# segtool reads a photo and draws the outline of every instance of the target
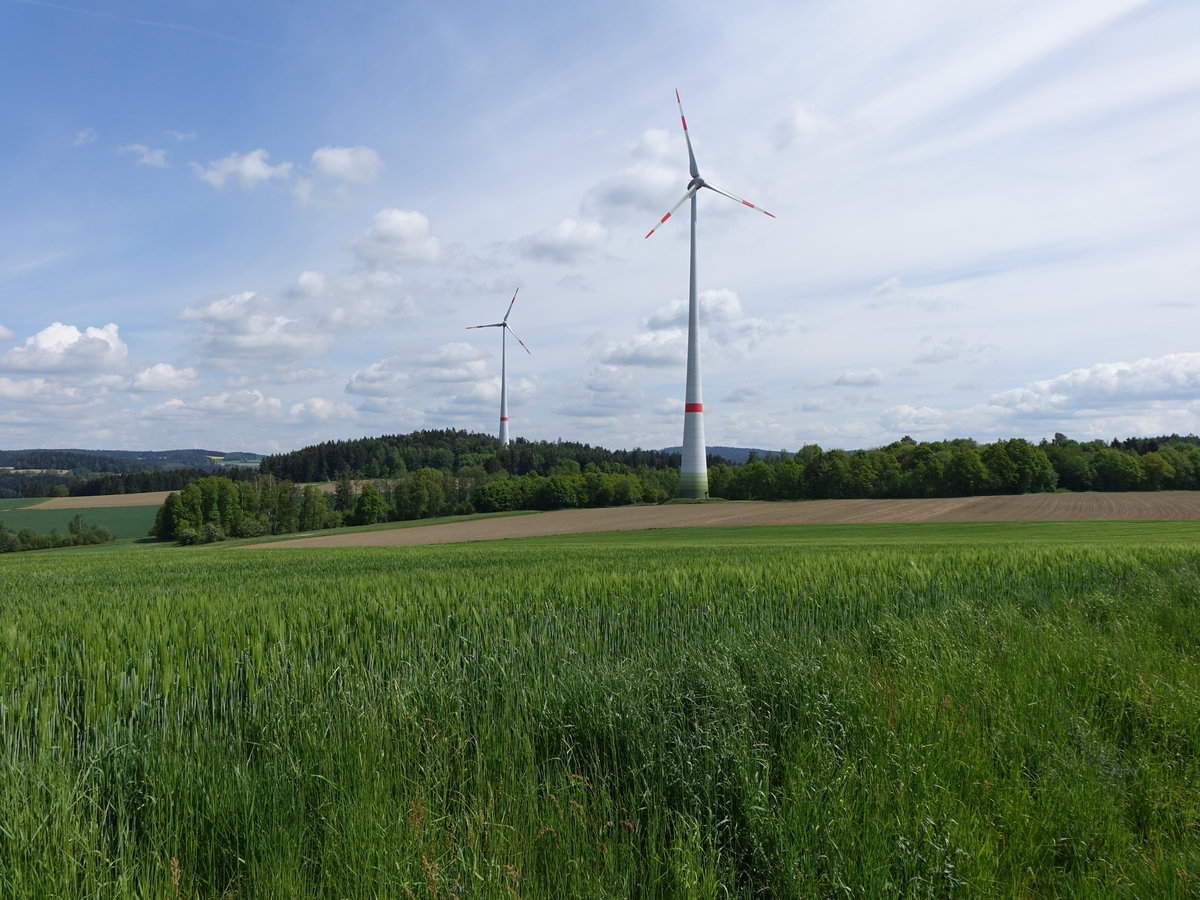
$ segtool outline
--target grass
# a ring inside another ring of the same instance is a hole
[[[425,548],[174,552],[139,555],[26,554],[3,560],[0,585],[0,896],[209,897],[503,897],[1188,896],[1200,883],[1200,553],[1170,525],[1095,526],[1089,541],[1050,526],[834,526],[629,533]]]
[[[46,533],[55,528],[67,534],[69,522],[77,515],[82,513],[87,524],[104,526],[111,530],[118,539],[144,538],[153,524],[158,505],[129,507],[106,507],[79,509],[0,509],[0,519],[9,529],[16,531],[29,527],[40,533]]]

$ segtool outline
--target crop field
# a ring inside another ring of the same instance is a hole
[[[1067,533],[1052,525],[807,526],[646,532],[438,546],[327,550],[167,549],[151,554],[21,553],[0,563],[0,897],[525,897],[1183,897],[1200,891],[1200,558],[1197,523],[1143,523]]]
[[[0,519],[9,529],[16,531],[29,527],[40,533],[47,533],[53,528],[66,534],[70,521],[82,512],[88,525],[104,525],[119,539],[145,538],[154,522],[158,506],[112,506],[89,508],[46,508],[0,509]]]

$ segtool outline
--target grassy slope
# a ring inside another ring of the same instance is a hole
[[[1094,526],[1086,542],[1073,525],[863,526],[663,531],[414,549],[171,552],[140,557],[26,554],[0,566],[0,618],[0,684],[6,765],[0,774],[0,895],[173,896],[172,858],[185,896],[747,896],[1172,896],[1200,885],[1200,642],[1200,556],[1180,523]]]
[[[118,539],[131,539],[145,537],[154,521],[158,506],[139,506],[135,507],[103,507],[91,509],[6,509],[0,510],[0,519],[10,530],[17,531],[29,526],[39,533],[46,533],[55,528],[67,534],[69,524],[75,515],[82,513],[87,524],[104,526],[110,529]]]

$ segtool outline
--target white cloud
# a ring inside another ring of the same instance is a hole
[[[89,128],[78,131],[73,141],[73,146],[84,146],[93,143],[98,139],[98,135],[95,129]]]
[[[609,365],[622,366],[664,367],[684,365],[686,357],[686,334],[676,329],[669,330],[655,330],[637,335],[630,341],[609,349],[601,357],[601,361]]]
[[[66,404],[76,404],[87,399],[82,391],[75,387],[57,385],[42,378],[36,378],[24,380],[16,380],[0,377],[0,398],[8,402],[61,405]]]
[[[190,367],[178,369],[167,363],[158,363],[135,374],[129,386],[132,391],[157,392],[182,391],[195,387],[199,381],[196,370]]]
[[[419,311],[411,295],[402,289],[404,278],[392,272],[379,270],[349,273],[332,278],[319,271],[307,270],[301,273],[288,292],[289,298],[297,302],[305,312],[326,327],[338,330],[353,328],[380,326],[390,319],[414,317]],[[298,304],[294,303],[288,306],[295,311]]]
[[[358,395],[384,397],[401,395],[409,386],[412,379],[400,360],[394,356],[371,364],[353,374],[345,387],[345,392]]]
[[[905,404],[892,407],[885,410],[880,417],[880,424],[886,429],[893,432],[914,433],[922,433],[932,430],[943,433],[950,427],[951,416],[944,410],[924,406],[920,408]]]
[[[277,419],[282,415],[283,407],[280,399],[266,396],[259,390],[244,390],[204,396],[198,400],[190,401],[175,398],[148,408],[141,413],[144,419],[187,419],[205,415],[250,419]]]
[[[1077,369],[1055,378],[1032,383],[1028,386],[995,394],[989,400],[990,405],[1026,415],[1058,414],[1064,410],[1102,410],[1154,401],[1200,401],[1200,353],[1192,352],[1143,359],[1133,362],[1102,363],[1086,368]]]
[[[206,166],[193,162],[189,164],[198,177],[218,189],[222,189],[228,180],[233,179],[240,183],[243,188],[252,189],[264,182],[274,179],[288,179],[294,166],[290,161],[273,166],[267,162],[270,154],[265,150],[260,148],[245,154],[233,153],[222,159],[210,163]]]
[[[419,211],[390,208],[377,212],[371,225],[355,244],[355,252],[362,262],[372,265],[387,266],[403,261],[436,262],[441,254],[439,239],[430,233],[429,219]]]
[[[184,132],[173,130],[168,130],[165,133],[179,142],[189,141],[195,139],[196,135],[195,131]]]
[[[858,387],[879,385],[883,383],[882,373],[877,369],[872,368],[864,370],[846,370],[833,379],[832,384],[836,386],[847,386]]]
[[[247,291],[215,301],[203,307],[185,309],[179,316],[182,321],[203,323],[202,347],[209,356],[218,360],[241,359],[267,359],[274,362],[288,361],[324,353],[333,342],[333,334],[313,319],[293,318],[275,313],[271,299],[256,292]]]
[[[312,397],[300,402],[293,404],[289,410],[290,417],[296,420],[310,422],[322,422],[338,419],[349,421],[353,421],[357,418],[356,410],[348,404],[319,397]]]
[[[13,341],[17,339],[17,334],[10,329],[0,324],[0,341]]]
[[[475,381],[489,377],[486,353],[478,347],[462,342],[453,342],[442,345],[432,352],[417,357],[415,362],[422,367],[421,380],[429,382],[449,383]]]
[[[985,344],[977,344],[969,345],[962,338],[952,337],[937,339],[931,336],[925,336],[921,341],[921,349],[911,362],[915,364],[938,364],[961,359],[972,359],[977,358],[989,350],[989,346]]]
[[[0,369],[32,371],[50,371],[67,372],[108,370],[123,363],[128,354],[128,348],[120,338],[117,324],[109,323],[101,328],[89,327],[82,333],[76,326],[55,322],[24,341],[23,345],[11,349],[0,357]]]
[[[558,224],[516,241],[516,250],[526,258],[537,261],[544,261],[567,265],[576,265],[595,255],[608,241],[608,230],[598,223],[567,217]]]
[[[157,167],[167,167],[166,150],[152,148],[142,144],[130,144],[117,147],[118,152],[138,155],[137,164],[142,166]]]
[[[586,194],[582,204],[585,214],[604,222],[628,220],[631,213],[648,217],[647,228],[652,222],[651,215],[661,215],[683,194],[686,187],[686,169],[680,170],[680,153],[685,152],[678,144],[678,138],[661,129],[649,129],[643,133],[639,142],[630,151],[635,161],[599,183]]]
[[[311,159],[313,168],[323,175],[342,181],[355,184],[367,184],[376,180],[384,167],[383,161],[375,150],[365,146],[347,147],[339,147],[325,146],[313,152]]]

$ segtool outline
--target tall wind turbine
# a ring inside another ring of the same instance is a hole
[[[644,237],[649,238],[685,202],[690,199],[691,225],[688,335],[684,433],[682,452],[680,494],[686,498],[708,498],[708,487],[699,348],[699,313],[696,282],[696,244],[697,194],[701,188],[706,188],[773,218],[773,214],[725,191],[708,184],[700,175],[691,143],[678,90],[675,91],[688,152],[691,178],[684,196]]]
[[[530,356],[531,352],[507,322],[519,291],[518,286],[503,318],[500,322],[467,327],[468,329],[496,327],[502,329],[502,357],[501,396],[499,438],[502,447],[507,447],[509,442],[508,431],[508,418],[506,384],[506,338],[508,333],[512,333],[515,339]]]

